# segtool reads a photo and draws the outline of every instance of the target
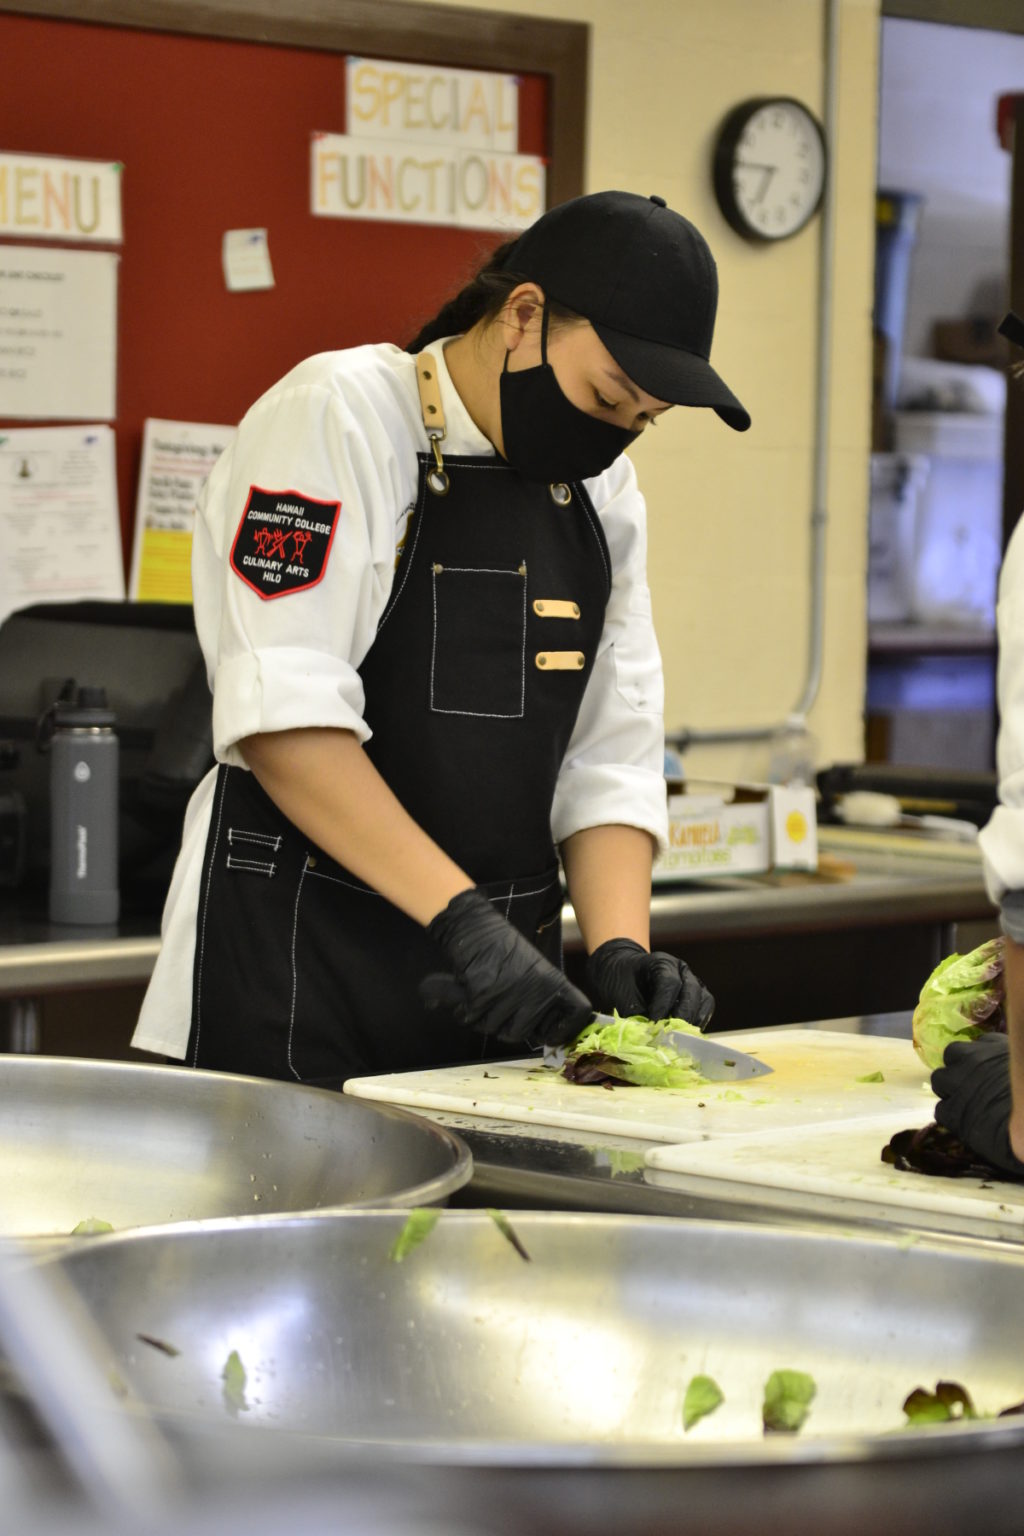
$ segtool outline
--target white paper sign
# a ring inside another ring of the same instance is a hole
[[[117,254],[10,245],[0,245],[0,418],[111,420],[116,416]]]
[[[0,234],[29,238],[116,243],[122,240],[121,203],[122,165],[114,163],[0,152]]]
[[[518,148],[518,81],[514,75],[405,64],[392,61],[351,57],[346,60],[346,125],[349,135],[515,153]]]
[[[222,264],[226,286],[229,291],[249,291],[274,288],[274,278],[270,259],[266,229],[236,229],[225,231],[222,241]]]
[[[0,430],[0,621],[14,610],[36,603],[88,598],[124,599],[124,585],[114,457],[114,432],[106,425]]]
[[[312,138],[312,213],[328,217],[369,219],[513,231],[525,228],[541,215],[545,206],[545,163],[538,157],[459,149],[451,150],[340,135],[318,134]]]
[[[138,490],[129,593],[133,600],[191,602],[190,560],[195,503],[201,488],[214,464],[233,438],[234,427],[149,419],[145,420],[142,459]]]

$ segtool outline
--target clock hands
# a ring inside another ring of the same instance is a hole
[[[748,169],[762,172],[762,179],[760,187],[756,195],[753,199],[754,204],[760,203],[764,198],[772,179],[779,168],[778,166],[763,164],[755,162],[736,161],[736,170],[744,170]]]

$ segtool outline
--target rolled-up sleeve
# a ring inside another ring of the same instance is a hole
[[[314,726],[343,728],[367,740],[362,684],[357,669],[369,648],[394,571],[395,507],[404,503],[393,445],[382,422],[369,411],[359,418],[337,392],[318,384],[300,384],[273,391],[247,413],[230,448],[211,474],[197,510],[193,550],[193,589],[197,628],[207,663],[213,698],[214,749],[219,760],[240,764],[237,742],[251,734]],[[340,503],[333,534],[315,585],[267,596],[242,577],[232,561],[232,549],[253,488],[314,502]]]
[[[612,586],[597,654],[558,780],[552,814],[552,831],[556,844],[591,825],[622,824],[647,830],[662,851],[667,843],[667,807],[664,774],[664,686],[661,659],[653,625],[650,595],[646,578],[646,511],[631,462],[624,456],[588,487],[603,526],[612,561]]]
[[[1024,891],[1024,521],[1020,522],[1009,542],[1000,577],[997,623],[999,648],[998,681],[1000,724],[997,754],[1000,802],[979,838],[990,899],[1000,904],[1007,892]]]

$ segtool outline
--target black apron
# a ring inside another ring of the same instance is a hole
[[[437,467],[422,454],[417,501],[390,598],[360,672],[371,736],[364,750],[413,818],[471,877],[505,917],[556,964],[561,964],[561,888],[549,822],[554,790],[600,638],[611,579],[607,545],[595,511],[581,485],[550,488],[529,483],[499,459],[446,458],[447,494],[433,494]],[[444,958],[422,928],[317,847],[277,809],[249,771],[220,766],[200,890],[188,1062],[200,1067],[304,1081],[449,1064],[503,1053],[478,1034],[422,1008],[416,986],[424,974],[445,969]]]

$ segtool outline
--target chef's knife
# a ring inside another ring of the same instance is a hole
[[[711,1037],[666,1029],[655,1039],[654,1044],[664,1043],[674,1049],[687,1053],[692,1057],[702,1076],[709,1081],[742,1080],[772,1073],[773,1068],[755,1056],[738,1050]],[[544,1064],[560,1068],[564,1064],[566,1053],[564,1048],[544,1050]],[[603,1026],[617,1023],[614,1017],[597,1013],[594,1021]]]

